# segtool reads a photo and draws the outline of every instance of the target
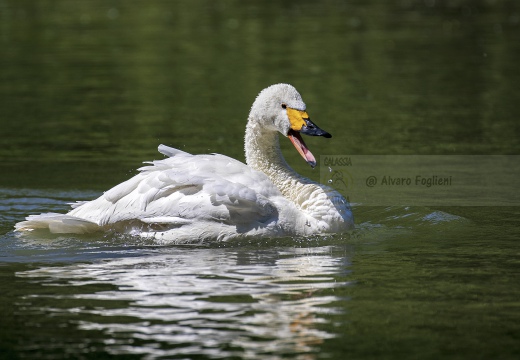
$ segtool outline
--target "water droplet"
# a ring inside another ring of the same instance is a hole
[[[328,181],[329,184],[333,182],[332,178],[331,180],[330,178]]]
[[[333,171],[331,167],[328,167],[330,173],[331,172]]]

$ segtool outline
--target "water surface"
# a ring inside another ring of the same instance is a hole
[[[28,1],[0,0],[0,293],[0,352],[4,358],[221,358],[270,359],[421,358],[517,359],[520,353],[520,290],[519,209],[515,207],[460,207],[354,206],[357,228],[350,233],[328,237],[268,239],[178,246],[157,246],[153,241],[113,234],[86,236],[19,236],[12,231],[15,223],[31,213],[67,211],[69,202],[91,199],[136,173],[142,161],[162,158],[155,149],[161,143],[195,153],[218,152],[243,160],[243,133],[250,104],[261,89],[275,82],[290,82],[301,92],[313,121],[334,135],[331,140],[310,138],[306,143],[316,155],[518,155],[520,151],[519,103],[520,7],[515,1],[248,1],[110,1]],[[311,170],[287,141],[281,141],[286,160],[300,173],[319,181],[319,168]]]

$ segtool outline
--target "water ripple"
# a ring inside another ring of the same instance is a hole
[[[254,358],[317,352],[317,345],[336,335],[320,325],[328,323],[327,316],[339,312],[331,304],[338,300],[333,289],[349,284],[336,281],[337,275],[345,272],[346,258],[337,255],[329,246],[309,249],[246,250],[240,249],[185,249],[171,248],[165,253],[148,256],[107,260],[89,264],[75,264],[64,266],[49,266],[17,273],[18,277],[34,280],[57,289],[55,294],[35,297],[47,297],[53,301],[34,310],[45,313],[82,315],[76,325],[83,330],[104,332],[106,350],[115,354],[140,354],[150,358],[169,356],[187,356],[197,354],[206,356]]]

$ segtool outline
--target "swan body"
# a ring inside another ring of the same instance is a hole
[[[17,231],[30,231],[38,229],[47,229],[54,233],[85,233],[109,230],[154,238],[163,243],[177,243],[251,237],[306,236],[310,235],[343,232],[353,227],[353,217],[348,203],[341,194],[329,187],[310,180],[296,173],[285,161],[279,148],[278,133],[289,137],[304,159],[314,168],[316,161],[299,134],[330,137],[330,135],[313,124],[305,111],[306,107],[295,88],[287,84],[277,84],[264,89],[253,103],[246,128],[245,142],[246,164],[221,154],[194,155],[161,144],[158,150],[168,158],[151,162],[139,169],[139,174],[109,190],[93,201],[75,203],[67,214],[48,213],[30,216],[15,226]]]

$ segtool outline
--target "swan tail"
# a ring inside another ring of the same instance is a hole
[[[21,232],[28,232],[36,230],[44,230],[48,229],[51,233],[60,234],[66,233],[81,234],[90,233],[101,230],[101,227],[95,223],[87,220],[65,214],[51,213],[45,213],[38,215],[31,215],[27,217],[25,221],[20,222],[15,225],[15,230]]]

